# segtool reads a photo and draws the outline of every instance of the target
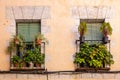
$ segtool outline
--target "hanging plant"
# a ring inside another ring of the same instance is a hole
[[[43,42],[48,42],[46,38],[43,36],[45,35],[43,35],[39,33],[38,35],[37,33],[37,37],[36,35],[34,43],[36,45],[40,45],[42,41]]]
[[[85,35],[87,32],[87,26],[86,22],[81,22],[79,26],[78,27],[78,31],[80,35],[80,39],[81,43],[83,43],[85,39]]]
[[[24,47],[23,40],[23,38],[19,35],[15,35],[11,40],[9,43],[9,45],[7,49],[7,52],[11,53],[12,52],[16,52],[16,49],[18,45],[21,51]]]
[[[104,22],[101,27],[100,30],[103,34],[104,38],[103,36],[103,42],[106,43],[108,42],[108,35],[112,35],[112,28],[110,24],[111,23]]]

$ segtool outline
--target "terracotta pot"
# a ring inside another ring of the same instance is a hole
[[[36,42],[37,45],[40,45],[42,40],[41,39],[37,39]]]
[[[19,44],[21,42],[17,39],[14,40],[15,44]]]
[[[37,63],[34,65],[37,67],[41,67],[41,64]]]
[[[26,67],[27,66],[25,62],[23,60],[22,65],[22,67]]]
[[[14,67],[19,67],[19,63],[14,63],[14,65],[13,63]]]

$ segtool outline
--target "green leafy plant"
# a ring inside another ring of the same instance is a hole
[[[87,67],[96,68],[101,68],[106,66],[109,65],[113,64],[114,62],[112,55],[107,49],[107,47],[103,44],[92,44],[85,43],[81,44],[80,52],[77,52],[75,58],[74,62],[75,64],[79,64],[80,66],[84,64],[85,66],[87,63]],[[83,67],[85,67],[84,65]]]
[[[26,63],[30,64],[30,62],[33,62],[35,64],[40,64],[40,65],[44,63],[44,58],[45,58],[44,54],[41,54],[41,50],[39,48],[35,48],[32,50],[28,50],[23,57],[23,59]]]
[[[112,28],[110,24],[111,23],[104,22],[101,27],[100,30],[103,34],[105,36],[113,34],[112,33]]]
[[[29,50],[27,50],[25,54],[24,52],[23,60],[27,63],[29,64],[33,59],[34,55],[33,51]]]
[[[11,60],[15,67],[18,67],[22,60],[19,56],[15,55],[14,55]]]
[[[42,51],[38,48],[36,48],[33,50],[34,56],[33,61],[37,66],[39,64],[40,65],[44,63],[45,55],[40,52]]]

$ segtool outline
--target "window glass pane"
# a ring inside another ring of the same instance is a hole
[[[92,39],[91,34],[92,36],[92,25],[91,24],[87,24],[87,32],[85,36],[85,40],[91,40]]]
[[[25,40],[25,42],[30,42],[34,41],[35,37],[39,32],[40,31],[40,27],[39,23],[18,23],[18,34],[22,36]]]
[[[102,40],[103,35],[102,34],[100,31],[100,26],[101,28],[102,23],[87,23],[87,34],[85,36],[85,40]]]

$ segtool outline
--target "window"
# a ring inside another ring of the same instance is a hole
[[[85,40],[88,40],[90,43],[93,42],[95,43],[95,41],[102,40],[103,36],[104,35],[100,32],[100,28],[102,24],[104,21],[103,19],[84,19],[79,21],[84,22],[88,23],[87,24],[87,32],[85,36]]]
[[[30,20],[28,21],[24,20],[24,22],[18,22],[17,20],[16,27],[16,35],[13,39],[12,41],[11,39],[11,43],[14,44],[15,50],[11,55],[11,70],[36,70],[36,69],[39,70],[45,70],[45,64],[44,66],[45,58],[45,42],[41,40],[42,38],[41,39],[42,34],[40,34],[41,30],[40,21],[36,22],[29,22]],[[36,37],[39,35],[40,35],[40,38]],[[37,41],[39,41],[39,44],[37,44]],[[17,65],[16,63],[17,61]]]
[[[40,33],[41,29],[40,31],[40,22],[18,22],[17,25],[17,34],[22,36],[23,37],[25,42],[24,42],[26,45],[26,49],[32,49],[33,47],[33,41],[35,40],[35,36],[39,33]]]
[[[102,23],[87,23],[87,31],[88,31],[86,35],[85,34],[85,39],[88,40],[102,40],[103,35],[102,34],[100,31],[100,26],[101,28]]]
[[[25,42],[30,42],[34,41],[35,36],[40,32],[40,23],[17,23],[17,29],[18,33],[17,31],[18,35],[21,35],[25,40]]]

